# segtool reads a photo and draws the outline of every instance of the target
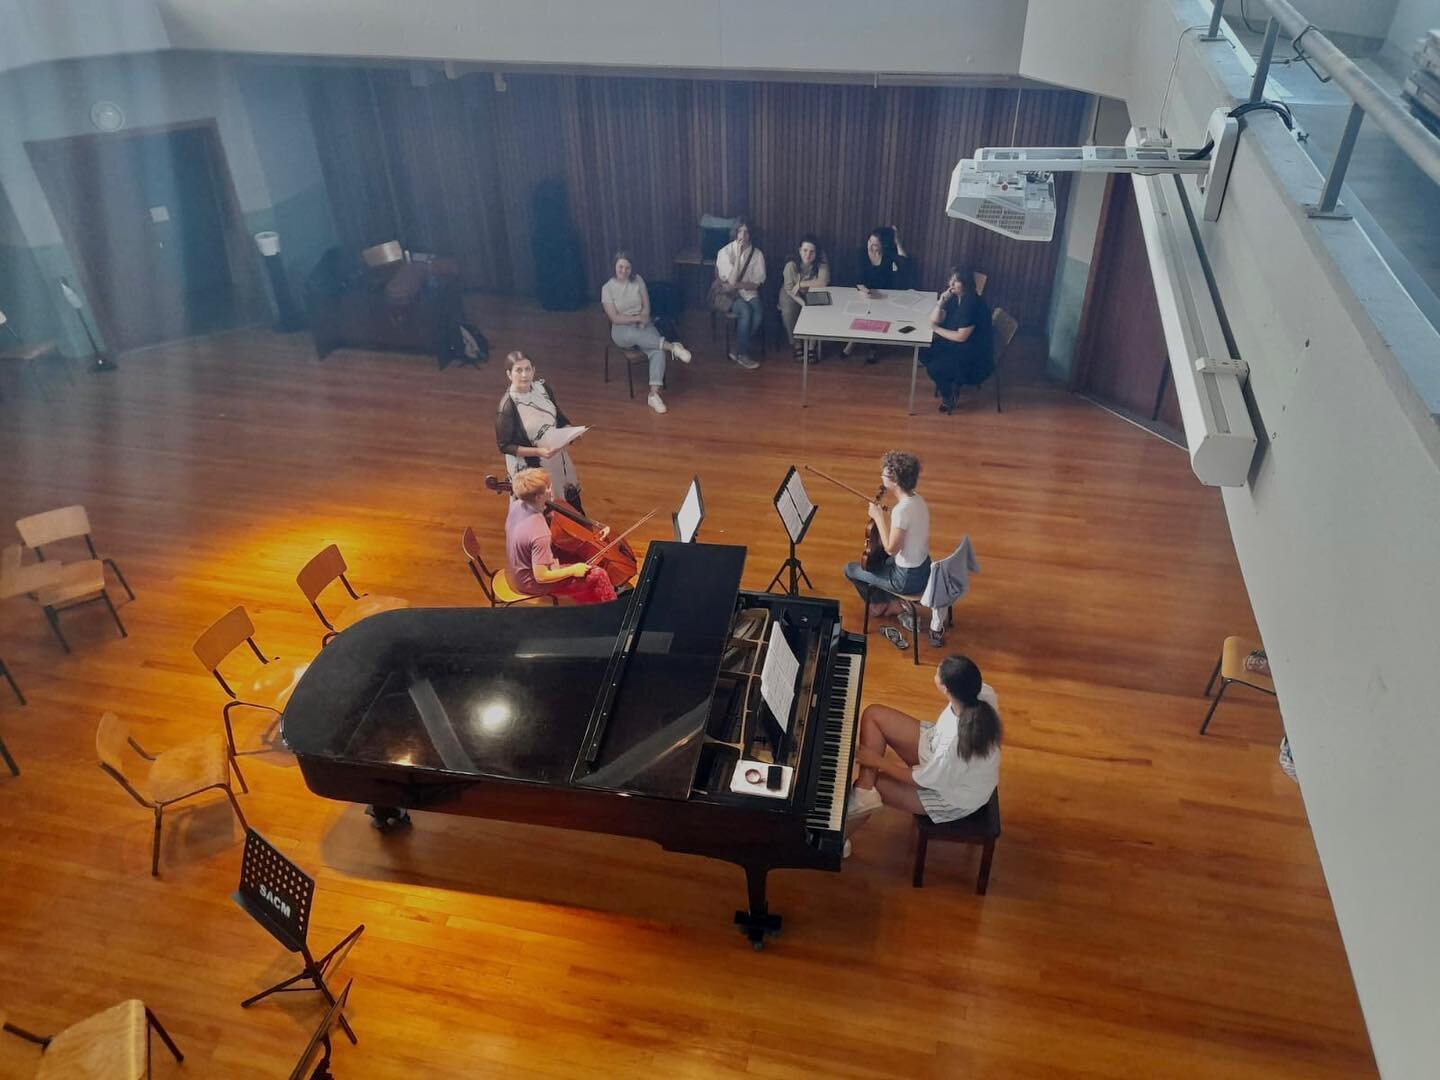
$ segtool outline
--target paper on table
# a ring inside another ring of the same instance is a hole
[[[772,631],[761,676],[761,694],[784,732],[788,730],[795,689],[795,683],[799,668],[798,661],[785,639],[780,622],[771,623]]]
[[[558,450],[566,447],[590,430],[587,426],[570,426],[558,428],[552,428],[545,432],[538,440],[538,445],[547,449]]]
[[[844,311],[846,315],[865,315],[870,313],[875,302],[866,300],[847,301]]]

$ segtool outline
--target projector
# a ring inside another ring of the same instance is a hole
[[[1013,167],[1003,171],[981,172],[975,160],[966,159],[959,162],[952,173],[946,208],[947,216],[969,221],[1015,239],[1045,242],[1053,238],[1056,207],[1053,177],[1048,172],[1020,171]]]

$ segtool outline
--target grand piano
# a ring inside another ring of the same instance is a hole
[[[378,614],[349,627],[324,648],[301,679],[282,716],[281,729],[311,791],[324,797],[369,805],[378,826],[408,822],[407,808],[646,838],[670,850],[730,861],[745,869],[749,905],[734,920],[757,949],[782,925],[766,898],[767,874],[782,867],[839,871],[866,640],[842,630],[836,601],[741,591],[744,547],[663,542],[650,545],[635,590],[609,605],[563,607],[405,609]]]

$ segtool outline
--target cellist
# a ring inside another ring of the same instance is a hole
[[[616,591],[604,569],[583,562],[560,564],[554,553],[551,542],[551,528],[543,509],[553,494],[549,475],[542,467],[519,470],[512,478],[513,495],[506,521],[506,544],[507,574],[511,584],[517,591],[534,596],[560,594],[583,604],[607,602],[616,599]]]
[[[892,450],[883,455],[881,465],[882,490],[897,500],[888,513],[877,500],[869,503],[867,512],[877,528],[886,557],[878,571],[867,571],[858,561],[847,564],[843,573],[855,586],[862,600],[869,604],[871,616],[893,615],[901,610],[900,603],[886,594],[914,595],[923,592],[928,582],[930,563],[929,547],[930,517],[927,503],[916,491],[921,467],[919,459],[913,454]]]

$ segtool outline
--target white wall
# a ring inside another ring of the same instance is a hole
[[[0,71],[59,59],[164,49],[170,44],[154,0],[0,0]]]
[[[1386,37],[1385,51],[1394,58],[1400,60],[1407,71],[1410,65],[1410,56],[1414,52],[1416,39],[1432,29],[1440,29],[1440,0],[1399,0],[1394,16]]]
[[[1240,352],[1251,366],[1250,389],[1265,444],[1251,486],[1223,492],[1237,553],[1269,655],[1307,809],[1378,1063],[1387,1078],[1433,1078],[1440,1058],[1440,933],[1434,916],[1440,891],[1440,782],[1440,724],[1435,723],[1440,692],[1440,427],[1440,337],[1410,304],[1354,222],[1312,222],[1299,206],[1316,198],[1323,178],[1275,118],[1260,115],[1246,126],[1219,222],[1205,228],[1205,244]],[[1166,125],[1180,144],[1197,142],[1211,109],[1245,95],[1250,78],[1228,45],[1199,43],[1181,30],[1207,20],[1209,7],[1194,0],[1152,0],[1138,12],[1128,103],[1135,122],[1155,122],[1180,42]],[[1033,21],[1042,0],[1033,0],[1022,62],[1027,74],[1045,77],[1044,56],[1063,51],[1063,42],[1038,40],[1055,30]],[[1068,80],[1074,61],[1056,57]],[[1130,7],[1117,1],[1115,19]]]
[[[549,0],[543,3],[516,3],[511,0],[427,0],[422,5],[373,0],[156,0],[174,46],[265,53],[445,59],[502,64],[553,64],[749,70],[1014,74],[1027,7],[1024,0],[909,0],[889,4],[866,0],[828,0],[820,5],[776,3],[772,0]]]

